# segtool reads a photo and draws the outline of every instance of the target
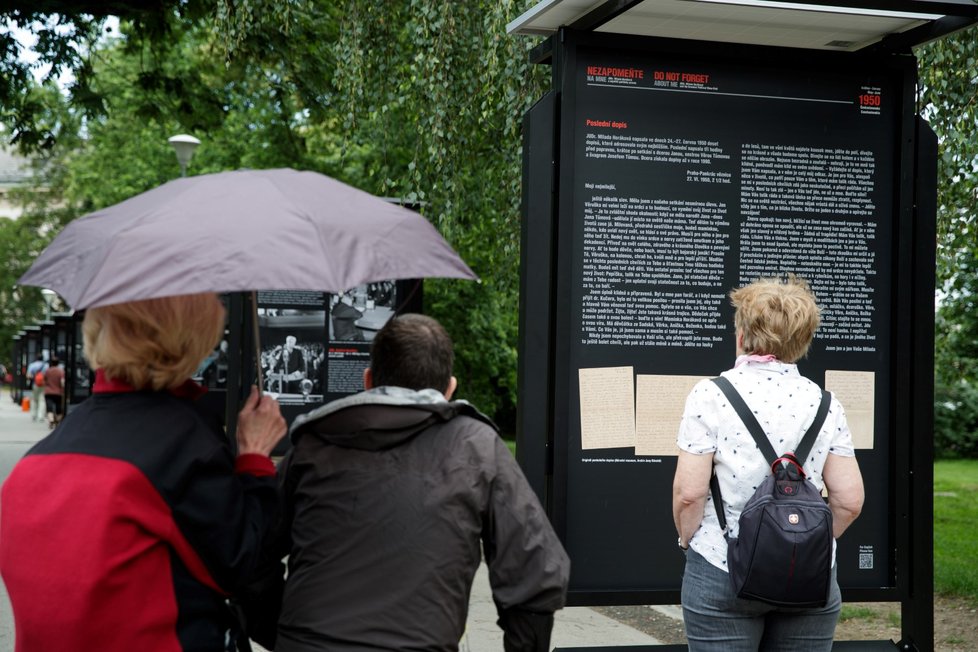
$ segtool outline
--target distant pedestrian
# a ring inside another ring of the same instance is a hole
[[[41,354],[38,354],[34,362],[30,363],[27,368],[27,378],[28,384],[32,391],[31,406],[32,420],[36,422],[43,420],[45,410],[42,400],[44,395],[43,390],[43,374],[46,370],[48,365]]]
[[[57,357],[52,357],[47,370],[44,373],[44,384],[43,389],[46,403],[47,417],[48,424],[52,429],[58,425],[63,417],[65,373]]]

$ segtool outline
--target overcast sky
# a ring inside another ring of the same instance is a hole
[[[33,48],[37,40],[34,34],[20,26],[11,28],[10,21],[5,27],[12,31],[16,39],[21,46],[20,59],[33,64],[38,59],[38,55],[34,52]],[[119,24],[118,17],[110,16],[106,22],[103,34],[117,34]],[[31,69],[36,79],[40,82],[50,69],[49,64],[36,65]],[[72,82],[74,78],[70,71],[63,71],[58,80],[59,85],[64,88]]]

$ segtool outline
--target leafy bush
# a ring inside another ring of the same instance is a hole
[[[951,386],[939,385],[935,393],[935,429],[934,438],[935,456],[939,458],[978,458],[978,389],[963,380]]]

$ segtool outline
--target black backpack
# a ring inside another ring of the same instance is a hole
[[[823,390],[821,402],[813,422],[795,452],[777,455],[753,413],[726,377],[718,377],[713,379],[726,396],[753,437],[772,470],[745,505],[740,517],[738,538],[727,537],[729,575],[736,596],[784,607],[821,607],[826,604],[830,587],[833,543],[832,514],[817,488],[807,479],[802,467],[826,418],[832,396]],[[716,473],[711,477],[711,489],[721,528],[728,532]]]

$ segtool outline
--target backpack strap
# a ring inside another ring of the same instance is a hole
[[[752,436],[770,466],[774,465],[779,458],[763,429],[746,403],[727,378],[719,376],[711,379],[722,391]],[[810,452],[827,416],[831,400],[831,393],[821,389],[821,401],[813,421],[800,442],[794,454],[800,466],[804,465],[805,460]],[[721,530],[726,532],[727,525],[722,506],[722,499],[718,479],[714,470],[710,483],[711,491]]]
[[[767,461],[769,466],[774,464],[779,457],[754,414],[727,378],[720,376],[712,379],[712,380],[722,391],[750,433]]]
[[[821,401],[813,421],[811,425],[799,444],[794,455],[800,466],[803,466],[827,417],[831,401],[831,394],[827,391],[821,389]]]

